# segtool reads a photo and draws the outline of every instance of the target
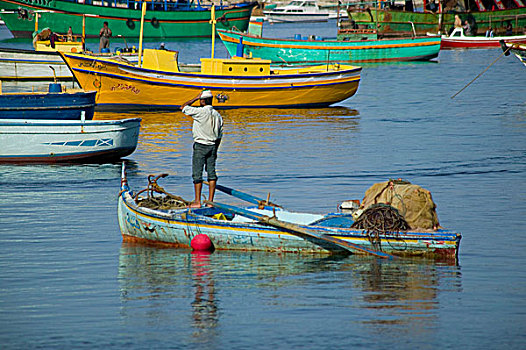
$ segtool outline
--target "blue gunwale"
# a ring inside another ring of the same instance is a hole
[[[177,83],[153,81],[146,79],[117,74],[97,71],[97,75],[119,78],[120,79],[132,81],[138,81],[146,83],[150,85],[159,85],[183,87],[200,88],[220,89],[227,90],[256,90],[261,91],[272,90],[274,91],[280,89],[284,90],[289,89],[298,89],[315,87],[347,84],[354,81],[360,82],[360,76],[353,76],[343,81],[324,83],[319,82],[317,83],[306,85],[294,85],[279,87],[238,87],[209,85],[205,85],[198,82],[194,85]],[[73,70],[84,73],[93,73],[93,71],[79,68],[73,68]],[[286,77],[285,75],[280,77]]]
[[[196,214],[192,214],[193,209],[185,209],[170,211],[157,211],[151,210],[145,211],[135,205],[130,205],[125,195],[129,190],[123,190],[120,196],[124,205],[134,214],[145,219],[150,220],[153,218],[157,221],[170,225],[182,225],[195,224],[202,228],[207,228],[212,230],[225,229],[236,231],[241,231],[250,234],[283,235],[294,237],[297,236],[282,230],[268,226],[263,226],[258,223],[239,223],[219,220]],[[444,244],[452,244],[458,241],[460,234],[447,230],[441,230],[428,233],[412,231],[403,232],[403,237],[400,237],[396,234],[387,235],[381,239],[391,242],[401,241],[424,242],[432,241]],[[362,230],[334,228],[320,226],[302,225],[298,225],[307,229],[314,229],[325,234],[342,239],[350,239],[366,242],[370,241],[364,235]],[[180,218],[181,214],[187,214],[191,219],[184,220]]]

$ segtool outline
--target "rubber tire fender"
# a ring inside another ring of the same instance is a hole
[[[127,24],[128,28],[132,30],[135,29],[135,22],[130,18],[129,17],[126,21],[126,26]]]

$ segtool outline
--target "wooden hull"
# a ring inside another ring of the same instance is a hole
[[[313,239],[304,239],[283,229],[272,227],[248,220],[220,220],[204,215],[208,209],[199,209],[195,210],[183,209],[168,211],[155,210],[139,207],[132,197],[130,189],[124,179],[118,202],[118,221],[124,241],[180,248],[189,248],[192,238],[198,234],[205,234],[210,238],[215,248],[221,250],[260,251],[281,252],[330,254],[324,247],[324,242]],[[461,235],[450,231],[440,230],[431,232],[401,232],[396,235],[386,235],[381,237],[381,248],[386,253],[401,256],[417,256],[439,258],[456,259]],[[372,244],[362,230],[302,224],[302,226],[346,241],[373,250]],[[324,216],[312,214],[292,213],[277,209],[275,213],[279,219],[283,216],[296,217],[298,221],[311,220]],[[274,211],[268,209],[266,214],[272,216]]]
[[[7,10],[48,11],[52,12],[40,12],[39,28],[50,27],[54,32],[66,34],[70,25],[76,35],[82,32],[83,15],[86,14],[86,37],[99,37],[99,32],[106,20],[108,24],[114,35],[118,34],[128,38],[139,38],[141,13],[140,6],[141,2],[118,3],[120,6],[113,6],[113,2],[106,3],[106,6],[101,6],[86,3],[80,3],[60,0],[48,1],[31,1],[30,5],[26,1],[16,0],[0,0],[0,7]],[[156,4],[149,2],[145,18],[144,38],[211,37],[211,25],[209,21],[211,17],[211,12],[209,7],[194,8],[188,4],[175,9],[176,4],[162,1]],[[244,3],[216,9],[216,19],[224,16],[225,20],[217,22],[217,28],[229,29],[235,26],[242,30],[247,30],[250,15],[255,3]],[[3,13],[2,18],[15,37],[30,37],[35,29],[33,14],[29,14],[28,18],[20,18],[19,13]],[[157,5],[166,6],[166,10],[152,8]],[[133,8],[135,4],[139,6],[138,9]]]
[[[475,19],[478,29],[478,33],[484,33],[491,26],[494,28],[502,28],[506,27],[507,22],[511,21],[513,28],[524,28],[526,25],[526,7],[507,10],[501,10],[463,13],[453,12],[449,13],[411,12],[383,9],[377,9],[372,6],[369,12],[363,9],[355,8],[348,10],[350,16],[358,26],[365,26],[371,28],[378,28],[378,33],[388,36],[413,35],[413,25],[417,35],[426,35],[427,32],[436,33],[440,31],[444,33],[453,27],[456,13],[464,20],[470,15]]]
[[[89,92],[53,93],[8,93],[0,94],[0,119],[14,119],[27,120],[34,119],[73,120],[80,120],[83,113],[85,120],[92,120],[94,113],[96,91]]]
[[[441,49],[469,48],[500,48],[500,40],[503,40],[508,43],[526,43],[526,35],[522,36],[508,36],[488,38],[484,37],[460,37],[462,38],[443,37],[442,40]]]
[[[268,59],[275,63],[300,64],[312,63],[337,62],[344,63],[361,62],[407,61],[432,59],[438,56],[440,48],[441,37],[425,37],[411,38],[356,41],[333,41],[276,39],[257,37],[230,31],[217,31],[231,56],[236,55],[238,43],[242,37],[244,48],[244,55]]]
[[[0,120],[0,162],[30,162],[45,163],[68,162],[98,162],[116,159],[129,155],[134,151],[137,145],[141,119],[135,118],[115,121],[67,121],[45,120],[32,121],[28,120]]]
[[[240,108],[255,108],[276,107],[280,108],[316,106],[327,106],[344,100],[354,95],[357,90],[360,79],[361,67],[343,66],[328,70],[327,66],[276,71],[269,75],[255,76],[243,76],[215,75],[196,73],[171,72],[140,68],[130,65],[87,56],[63,53],[63,57],[82,87],[89,87],[97,89],[97,109],[116,110],[176,110],[185,102],[193,98],[204,88],[211,90],[214,96],[214,106],[219,109]]]
[[[51,81],[55,79],[60,80],[72,80],[73,76],[64,61],[57,52],[39,52],[32,50],[20,49],[0,48],[0,80],[17,80],[40,81]],[[137,54],[121,54],[121,57],[131,62],[138,62]],[[54,74],[50,66],[55,70]]]

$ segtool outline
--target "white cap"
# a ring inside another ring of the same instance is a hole
[[[200,99],[204,99],[211,98],[213,97],[212,92],[209,90],[205,90],[201,92]]]

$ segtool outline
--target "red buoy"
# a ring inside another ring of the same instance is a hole
[[[214,249],[212,242],[208,236],[204,234],[197,234],[191,241],[191,246],[193,250],[198,251],[213,251]]]

